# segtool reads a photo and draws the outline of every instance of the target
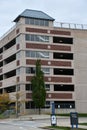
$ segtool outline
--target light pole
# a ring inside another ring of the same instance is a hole
[[[16,90],[16,117],[18,117],[19,109],[19,103],[20,105],[21,106],[23,104],[21,103],[25,102],[25,100],[23,96],[25,95],[24,91],[23,93],[21,92],[17,92]],[[21,107],[20,106],[20,111],[20,113],[22,109],[21,108]],[[23,111],[23,113],[24,113],[24,112]]]
[[[19,104],[21,108],[21,103],[25,101],[24,98],[25,97],[21,97],[26,93],[22,90],[21,92],[20,87],[20,86],[17,81],[15,87],[15,92],[14,96],[12,95],[13,98],[15,98],[15,112],[16,118],[18,118],[20,109],[19,106]]]
[[[16,117],[18,117],[18,103],[19,97],[19,93],[17,91],[16,96]]]

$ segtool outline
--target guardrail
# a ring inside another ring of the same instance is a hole
[[[1,40],[6,36],[12,31],[16,28],[16,25],[13,26],[5,33],[0,37],[0,41]]]
[[[64,28],[73,29],[78,29],[87,30],[87,24],[80,24],[70,23],[58,22],[55,21],[54,23],[54,27]]]

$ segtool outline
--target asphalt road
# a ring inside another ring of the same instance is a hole
[[[12,120],[8,121],[7,120],[5,121],[0,122],[0,130],[35,130],[33,129],[38,130],[43,130],[39,127],[47,126],[45,125],[50,124],[43,121],[22,121],[18,120],[20,121],[15,120],[11,121]],[[49,122],[48,120],[47,122]]]
[[[5,123],[1,124],[0,122],[0,129],[3,130],[30,130],[28,129],[23,128],[25,127],[11,125],[9,124],[3,124]],[[33,130],[32,128],[31,130]]]
[[[27,120],[6,120],[0,121],[0,130],[35,130],[33,129],[38,130],[44,130],[42,129],[41,128],[41,127],[48,126],[52,125],[51,124],[51,120],[49,119],[40,119],[38,120],[39,119],[31,121]],[[65,127],[68,122],[69,125],[69,118],[65,118],[61,119],[63,118],[58,118],[57,121],[57,125],[64,125],[62,124],[63,122]]]
[[[33,129],[38,130],[43,130],[40,128],[28,126],[16,125],[5,124],[1,124],[0,122],[0,129],[3,130],[35,130]]]

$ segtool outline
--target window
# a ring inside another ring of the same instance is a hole
[[[0,54],[3,52],[3,48],[4,47],[0,48]]]
[[[50,108],[50,101],[46,101],[45,106],[45,108]]]
[[[34,102],[30,101],[26,102],[25,103],[25,109],[28,109],[35,108]]]
[[[0,89],[0,94],[4,93],[3,92],[3,89]]]
[[[50,68],[42,68],[43,73],[46,74],[50,74]]]
[[[49,58],[49,52],[36,52],[36,57],[43,58]]]
[[[31,41],[44,42],[49,42],[49,36],[39,35],[27,34],[25,36],[25,40],[27,41]]]
[[[33,67],[27,67],[26,69],[26,73],[29,74],[34,74],[35,72],[35,68]]]
[[[17,52],[16,57],[16,59],[20,59],[21,55],[21,52]]]
[[[0,62],[0,67],[4,66],[3,65],[3,61]]]
[[[14,54],[10,56],[5,59],[4,60],[5,65],[6,64],[11,63],[11,62],[16,60],[16,54]],[[2,63],[1,61],[0,63]]]
[[[47,26],[49,26],[49,21],[44,21],[44,25]]]
[[[16,75],[19,75],[20,73],[20,68],[17,68],[16,71]]]
[[[31,52],[33,51],[26,51],[26,57],[31,57]]]
[[[29,74],[34,74],[36,70],[35,69],[37,68],[33,67],[27,67],[26,69],[26,73]],[[50,69],[48,68],[44,68],[40,69],[42,70],[44,74],[50,74]]]
[[[25,36],[25,40],[28,41],[30,41],[30,35],[26,34]]]
[[[33,51],[31,51],[30,55],[31,53],[31,57],[36,57],[36,53]]]
[[[9,87],[8,87],[4,89],[6,93],[9,93],[16,92],[16,86],[11,86]]]
[[[19,44],[20,42],[20,35],[16,37],[16,44]]]
[[[29,102],[25,102],[25,109],[29,109],[31,106],[30,102],[28,101]]]
[[[41,51],[43,52],[35,51],[26,51],[26,57],[30,57],[41,58],[49,58],[49,52],[45,52]]]
[[[37,19],[35,19],[34,22],[35,25],[39,25],[39,20]]]
[[[53,43],[66,44],[73,44],[73,38],[65,37],[53,37]]]
[[[26,84],[25,89],[26,90],[31,91],[32,89],[32,88],[31,84]]]
[[[53,54],[53,58],[56,59],[66,59],[73,60],[73,54],[71,53],[60,53],[54,52]]]
[[[67,84],[55,84],[54,87],[54,91],[74,91],[74,85],[70,84],[71,85]]]
[[[74,75],[74,70],[73,69],[69,69],[59,68],[54,68],[53,72],[54,70],[54,75]]]
[[[40,26],[44,26],[44,20],[39,20],[40,22]],[[48,26],[48,25],[47,24],[47,26]]]
[[[16,91],[20,91],[20,85],[16,85]]]
[[[34,19],[28,19],[28,20],[32,26],[33,24],[34,26]]]
[[[70,109],[75,108],[75,101],[55,101],[55,108],[56,108],[60,109],[58,108],[67,109],[65,108]]]
[[[46,91],[50,91],[50,84],[46,84],[45,87]]]
[[[35,25],[42,26],[49,26],[49,21],[47,20],[37,19],[29,18],[25,18],[25,24]]]
[[[21,68],[17,68],[16,71],[16,75],[19,75],[24,73],[25,71],[25,67],[19,67]]]
[[[4,51],[10,48],[16,44],[16,39],[14,37],[14,39],[7,43],[4,47]]]
[[[3,80],[3,75],[0,75],[0,81]]]

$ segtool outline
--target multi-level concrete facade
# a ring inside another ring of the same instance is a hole
[[[0,92],[1,94],[5,92],[9,94],[13,103],[10,105],[14,106],[16,105],[16,101],[18,100],[19,110],[20,113],[31,113],[31,111],[36,110],[34,105],[32,101],[32,94],[31,79],[35,72],[35,63],[38,58],[41,59],[41,63],[42,69],[44,73],[46,88],[47,95],[46,96],[46,103],[45,108],[42,110],[48,113],[51,108],[51,103],[54,102],[55,104],[56,112],[67,112],[74,111],[83,112],[87,112],[87,97],[86,93],[87,87],[87,78],[86,80],[87,74],[87,45],[86,40],[87,34],[87,30],[83,29],[84,28],[80,29],[73,28],[75,29],[60,27],[55,27],[54,24],[54,19],[46,14],[40,11],[30,10],[25,10],[24,12],[17,17],[14,21],[16,23],[14,27],[5,35],[1,38],[0,43]],[[16,98],[16,94],[19,93],[19,96],[17,100]]]

